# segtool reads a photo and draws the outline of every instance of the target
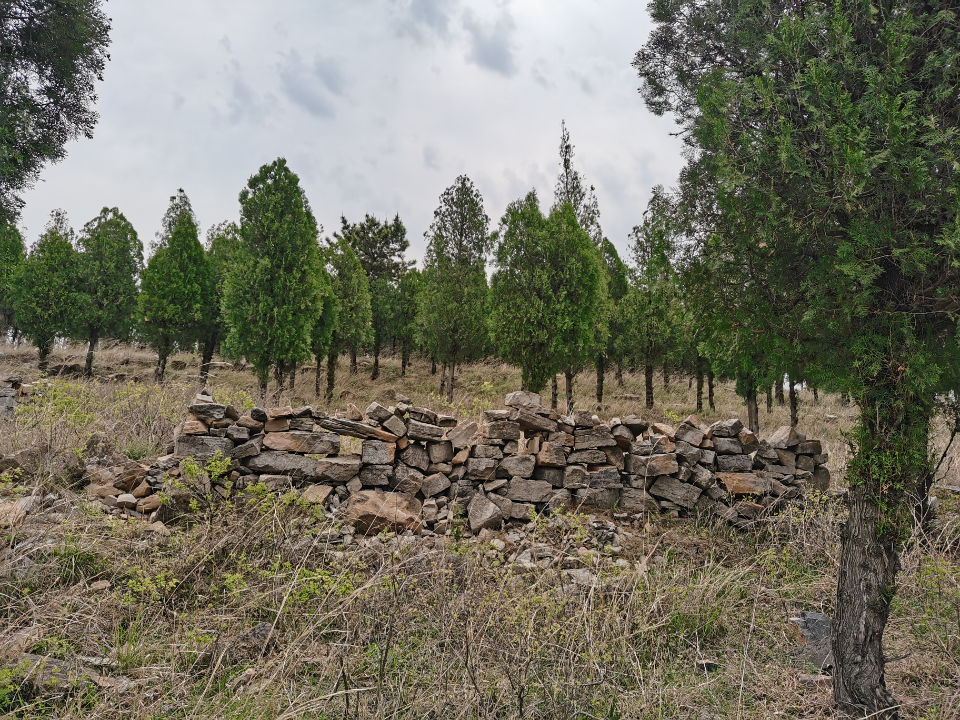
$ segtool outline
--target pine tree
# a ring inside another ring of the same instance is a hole
[[[208,376],[213,355],[226,337],[228,331],[223,310],[223,301],[227,278],[238,258],[241,241],[240,229],[235,222],[226,221],[209,228],[207,235],[206,262],[210,269],[210,282],[204,290],[203,311],[200,333],[201,367],[200,376],[203,382]]]
[[[325,284],[318,240],[319,229],[297,175],[291,171],[285,159],[279,158],[269,164],[263,165],[240,193],[240,243],[225,282],[223,310],[228,330],[224,344],[232,355],[246,357],[253,367],[259,381],[261,400],[265,397],[271,369],[276,381],[275,399],[279,401],[286,377],[298,364],[310,358],[313,327],[320,312]]]
[[[176,347],[184,348],[193,346],[200,336],[211,279],[211,271],[199,240],[197,227],[192,211],[182,209],[168,235],[164,233],[161,242],[143,270],[139,306],[142,332],[157,352],[158,358],[155,376],[158,382],[164,381],[167,359]]]
[[[23,238],[20,232],[12,222],[0,223],[0,337],[4,337],[16,325],[13,310],[13,279],[15,271],[26,255]]]
[[[487,298],[487,285],[485,269],[485,257],[490,247],[489,218],[484,209],[483,198],[468,176],[462,175],[442,193],[430,227],[425,234],[427,245],[418,303],[418,311],[421,342],[425,349],[449,370],[449,379],[441,378],[442,387],[446,381],[448,401],[452,402],[457,364],[477,358],[484,350],[487,334],[484,314]]]
[[[18,329],[37,346],[40,371],[45,372],[56,337],[66,335],[76,325],[82,300],[78,270],[78,255],[74,247],[74,233],[63,211],[53,211],[46,229],[23,262],[14,270],[12,278],[13,294],[12,303]]]
[[[372,316],[369,286],[365,272],[350,243],[343,239],[335,240],[330,243],[327,258],[334,306],[335,320],[327,358],[327,380],[326,399],[328,403],[332,402],[337,360],[340,353],[346,351],[355,356],[358,349],[368,344],[372,337]]]
[[[403,272],[400,278],[393,325],[393,338],[399,346],[401,354],[401,377],[406,376],[406,371],[410,363],[410,356],[416,346],[417,330],[417,305],[422,281],[420,271],[414,268],[409,268]]]
[[[85,367],[85,375],[92,375],[94,352],[98,341],[103,338],[127,339],[134,322],[137,305],[137,281],[143,269],[143,248],[135,229],[123,214],[116,208],[103,208],[100,214],[84,226],[79,239],[79,271],[82,305],[78,312],[78,325],[73,333],[88,343]]]

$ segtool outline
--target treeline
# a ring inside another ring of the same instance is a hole
[[[654,404],[654,367],[661,367],[667,384],[672,371],[696,377],[698,410],[703,408],[705,380],[711,407],[714,363],[703,352],[713,342],[702,319],[709,314],[708,288],[695,263],[683,253],[677,201],[657,187],[641,222],[630,235],[630,256],[625,261],[602,232],[597,194],[575,167],[573,146],[564,124],[561,135],[558,178],[551,207],[544,209],[535,191],[509,204],[495,228],[474,182],[462,174],[442,193],[426,236],[427,246],[421,270],[404,258],[410,242],[400,217],[384,220],[368,215],[354,223],[343,217],[332,237],[324,238],[298,180],[282,158],[261,168],[240,193],[240,220],[211,226],[202,244],[197,218],[183,189],[172,197],[146,264],[142,243],[132,225],[117,208],[105,209],[77,234],[58,210],[28,255],[17,227],[7,223],[0,237],[0,331],[12,337],[24,336],[36,345],[42,370],[58,336],[87,343],[86,373],[91,375],[97,342],[109,338],[149,343],[157,352],[156,378],[163,381],[168,356],[179,349],[199,352],[203,378],[215,353],[251,364],[264,394],[272,375],[277,395],[294,384],[298,365],[316,359],[316,393],[321,395],[325,363],[325,396],[331,400],[339,356],[349,356],[350,372],[356,372],[358,353],[373,354],[372,379],[378,378],[384,348],[400,356],[403,375],[414,352],[430,358],[440,371],[440,391],[452,399],[459,365],[485,357],[499,356],[521,368],[523,388],[541,392],[550,383],[554,407],[559,403],[559,376],[563,376],[567,410],[573,407],[573,378],[586,366],[596,367],[596,402],[603,402],[605,376],[611,370],[621,385],[624,369],[643,370],[647,407]],[[755,361],[739,376],[744,396],[755,405],[757,384],[774,385],[774,370],[764,377]]]

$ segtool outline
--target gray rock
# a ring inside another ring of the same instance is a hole
[[[695,485],[681,482],[675,478],[667,476],[659,476],[649,490],[650,494],[674,503],[683,508],[693,508],[701,494],[701,489]]]
[[[361,483],[364,487],[385,487],[389,485],[393,477],[393,465],[366,465],[361,468],[359,476]]]
[[[482,494],[477,493],[470,502],[467,507],[468,522],[471,530],[475,532],[486,528],[495,529],[499,528],[503,520],[503,514],[498,506]]]
[[[225,457],[234,449],[234,443],[229,439],[203,435],[180,435],[175,442],[175,455],[189,456],[204,460],[212,458],[218,451]]]
[[[450,488],[451,484],[450,480],[446,475],[439,473],[434,473],[424,478],[420,489],[424,496],[428,498],[441,494]]]
[[[647,456],[631,456],[631,464],[630,473],[648,476],[669,475],[678,472],[679,466],[675,454],[669,453]]]
[[[396,447],[395,443],[388,443],[374,439],[363,440],[361,454],[361,460],[364,464],[381,465],[391,464],[395,461]]]
[[[526,478],[514,477],[510,481],[507,487],[507,497],[513,501],[518,502],[545,502],[550,498],[554,491],[554,487],[550,482]]]
[[[506,477],[515,477],[528,478],[532,476],[535,468],[535,455],[515,455],[504,458],[499,464],[497,475],[501,474]]]
[[[751,457],[747,455],[717,455],[716,460],[717,468],[719,472],[728,472],[745,473],[750,471],[753,465],[753,461]]]
[[[423,474],[418,470],[402,463],[397,463],[394,470],[393,483],[393,489],[399,492],[414,495],[421,490],[425,478]]]
[[[407,424],[407,435],[412,439],[430,441],[438,441],[444,438],[444,429],[436,425],[431,424],[412,419],[411,418]]]
[[[411,444],[400,453],[400,460],[407,465],[414,467],[422,471],[426,471],[430,464],[430,459],[426,449],[422,446],[418,444]]]

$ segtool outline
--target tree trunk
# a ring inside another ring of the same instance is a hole
[[[170,341],[163,337],[158,344],[158,359],[157,366],[155,370],[155,376],[156,382],[160,383],[164,382],[166,364],[170,352],[171,346]]]
[[[557,377],[555,374],[552,379],[551,405],[551,409],[558,410],[558,397],[559,393],[558,388],[558,382]]]
[[[775,384],[775,395],[776,401],[779,406],[783,406],[785,404],[784,389],[784,382],[782,374],[776,381]]]
[[[596,397],[598,406],[602,406],[603,401],[605,372],[606,370],[606,359],[604,355],[601,354],[596,357]]]
[[[669,387],[670,383],[670,369],[668,363],[664,360],[663,367],[663,380],[664,388]]]
[[[431,358],[431,375],[435,375],[437,372],[437,367],[436,360],[432,355]]]
[[[623,362],[618,362],[616,365],[616,380],[617,384],[620,388],[624,387],[623,366]]]
[[[92,377],[92,372],[94,356],[94,352],[98,341],[98,335],[96,331],[90,330],[89,337],[88,350],[86,355],[85,368],[84,374],[87,378]]]
[[[715,411],[714,377],[712,366],[708,366],[707,374],[708,384],[708,403],[710,411]]]
[[[446,394],[447,372],[447,368],[448,366],[446,362],[443,362],[441,370],[441,376],[439,390],[439,394],[442,398]]]
[[[575,374],[573,370],[568,368],[564,373],[565,381],[565,391],[567,403],[567,414],[572,413],[574,409],[573,388],[573,379]]]
[[[282,394],[284,390],[284,383],[287,374],[284,365],[277,365],[274,370],[274,377],[276,384],[274,395],[274,406],[279,407]]]
[[[750,379],[746,381],[745,392],[745,397],[747,406],[748,424],[751,431],[755,433],[759,433],[759,417],[756,384]]]
[[[349,372],[351,375],[356,374],[358,370],[357,361],[357,350],[355,347],[350,349],[350,363]]]
[[[814,404],[818,404],[819,402],[819,397],[818,388],[816,387],[812,387],[813,398]]]
[[[451,360],[449,372],[450,372],[448,387],[448,402],[452,404],[453,400],[453,396],[455,383],[455,372],[456,364],[455,360]]]
[[[319,399],[320,395],[320,390],[321,384],[320,380],[321,376],[322,358],[317,354],[316,359],[315,386],[315,397]]]
[[[692,389],[693,383],[693,375],[689,375],[691,376],[688,376],[688,390]]]
[[[841,549],[832,642],[834,658],[834,696],[838,707],[852,714],[886,718],[897,718],[897,703],[885,686],[882,638],[896,588],[896,577],[900,567],[899,554],[911,528],[913,504],[931,468],[927,453],[930,410],[928,399],[904,392],[902,377],[876,381],[858,401],[863,410],[855,435],[856,451],[847,469],[849,515],[841,536]]]
[[[208,340],[201,343],[201,357],[200,378],[202,383],[205,384],[208,378],[211,363],[214,350],[215,342]]]
[[[379,343],[374,344],[374,362],[372,371],[371,376],[371,380],[376,380],[379,378],[380,370],[380,366],[379,362],[381,349]]]
[[[696,361],[696,410],[698,413],[703,411],[703,399],[704,377],[704,365],[703,358],[698,355]]]
[[[297,367],[294,363],[289,372],[289,386],[291,393],[295,387],[295,383],[297,372]]]
[[[52,341],[37,341],[38,359],[38,368],[42,375],[46,373],[48,366],[48,359],[52,349]]]
[[[773,400],[773,388],[770,386],[766,386],[766,412],[768,413],[772,412]]]
[[[409,362],[409,352],[405,347],[401,351],[401,377],[406,377],[406,373]]]
[[[338,361],[338,353],[332,349],[328,354],[327,361],[326,398],[326,402],[328,405],[332,404],[334,390],[336,370]]]
[[[790,417],[790,421],[791,427],[796,427],[798,424],[798,396],[794,382],[791,378],[789,381],[789,395]]]
[[[645,383],[645,405],[647,409],[652,409],[654,405],[654,369],[651,363],[647,362],[644,367]]]
[[[266,401],[268,384],[268,377],[258,377],[258,399],[260,403],[265,405]]]

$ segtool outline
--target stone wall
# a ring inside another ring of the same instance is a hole
[[[21,390],[22,377],[18,375],[0,374],[0,420],[13,418],[15,414],[15,410]]]
[[[332,417],[308,407],[255,408],[244,414],[201,393],[189,407],[190,418],[177,427],[173,453],[147,466],[132,461],[99,470],[87,492],[120,511],[148,514],[162,511],[160,490],[174,498],[185,456],[205,461],[219,454],[231,460],[229,471],[212,490],[225,496],[238,487],[259,483],[274,491],[297,489],[305,502],[329,505],[365,533],[388,527],[446,533],[460,512],[472,531],[500,526],[505,522],[526,520],[547,509],[581,505],[610,508],[629,513],[666,513],[677,517],[707,512],[741,527],[800,498],[805,487],[828,488],[827,458],[818,440],[808,440],[793,428],[781,427],[763,441],[734,418],[705,425],[692,415],[675,428],[631,415],[604,422],[586,410],[563,416],[542,405],[537,394],[520,391],[506,396],[505,409],[486,411],[482,422],[457,423],[455,418],[401,401],[389,407],[373,401],[362,414],[356,407],[343,416]]]

